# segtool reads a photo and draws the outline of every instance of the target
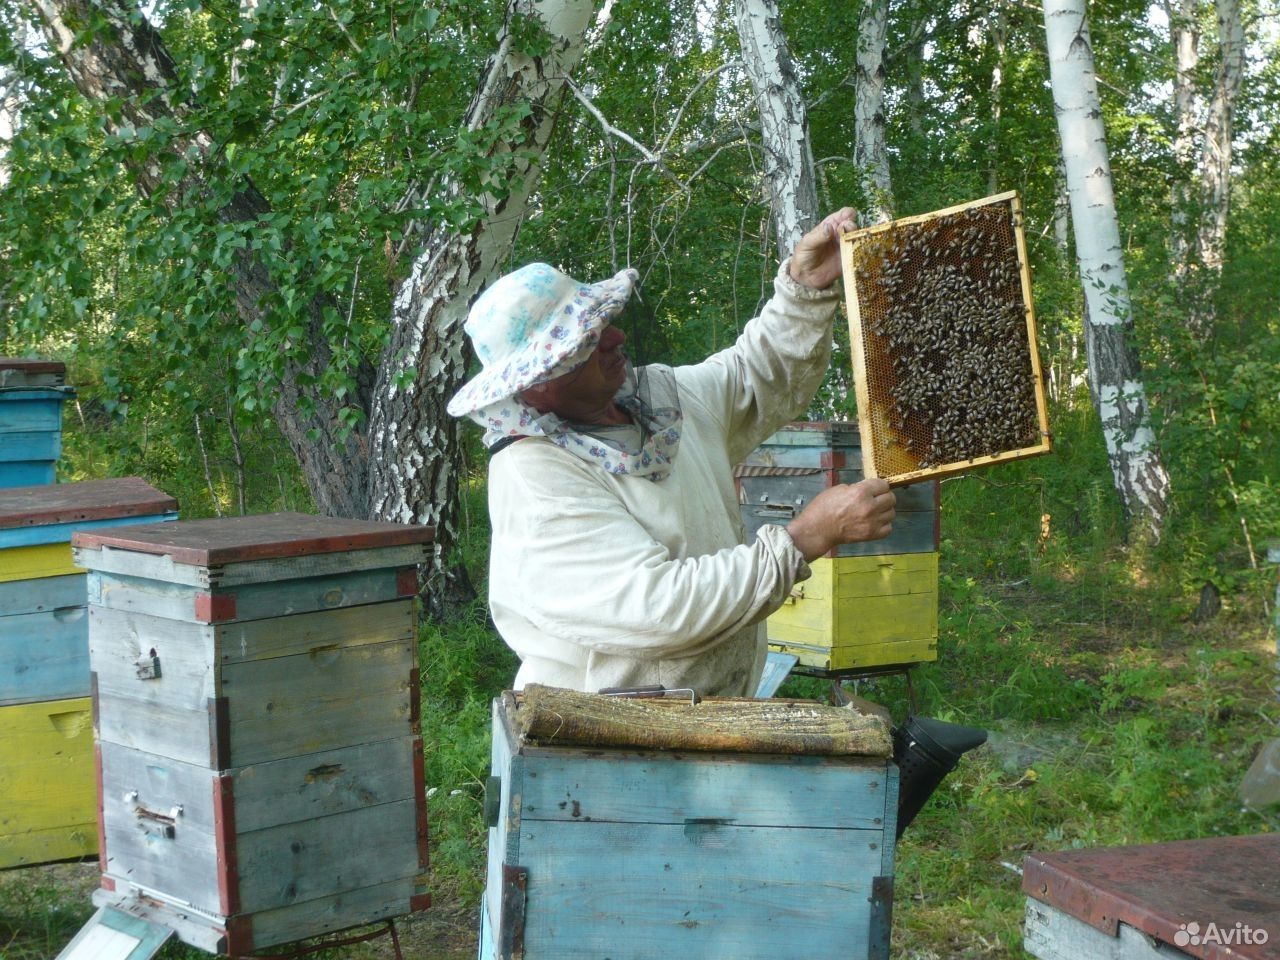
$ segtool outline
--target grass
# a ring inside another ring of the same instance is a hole
[[[1026,852],[1280,830],[1280,811],[1250,812],[1239,807],[1237,787],[1262,742],[1276,735],[1280,709],[1273,695],[1275,638],[1267,606],[1275,571],[1252,571],[1228,536],[1209,548],[1193,534],[1205,522],[1198,516],[1164,547],[1123,547],[1113,495],[1099,476],[1096,448],[1080,442],[1054,456],[944,483],[939,661],[917,668],[913,684],[924,714],[988,728],[991,744],[965,757],[898,844],[893,950],[897,958],[1020,958],[1023,903],[1018,869]],[[514,676],[516,659],[489,629],[480,601],[445,624],[423,627],[420,650],[423,680],[422,722],[432,835],[432,909],[400,922],[407,958],[449,960],[471,955],[485,853],[481,809],[489,752],[489,702]],[[0,873],[0,959],[43,960],[56,954],[89,915],[94,868],[63,865]],[[468,489],[466,561],[478,583],[487,550],[482,483]],[[1202,624],[1192,619],[1207,563],[1224,572],[1223,612]],[[902,678],[863,681],[858,691],[905,718],[909,698]],[[386,940],[321,952],[321,959],[370,960],[392,956]],[[824,697],[829,683],[792,678],[782,694]],[[160,954],[166,960],[205,956],[178,944]],[[1088,425],[1063,424],[1067,436],[1088,436]]]

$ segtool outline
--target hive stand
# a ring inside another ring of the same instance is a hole
[[[1024,861],[1023,890],[1027,895],[1024,947],[1033,955],[1044,960],[1274,960],[1280,954],[1280,834],[1265,834],[1029,855]]]
[[[90,641],[99,770],[102,887],[93,897],[107,919],[122,913],[175,931],[180,940],[210,952],[239,955],[407,913],[426,906],[427,829],[419,716],[416,597],[419,565],[427,559],[432,528],[285,514],[192,521],[81,534],[75,540],[77,562],[89,569]]]
[[[61,362],[0,357],[0,488],[54,483],[55,465],[61,454],[62,424],[62,405],[75,397],[75,389],[64,385],[65,367]]]
[[[177,502],[136,477],[87,482],[0,489],[0,869],[89,856],[97,852],[96,807],[93,766],[86,574],[73,563],[70,540],[75,532],[124,524],[159,524],[177,519]]]

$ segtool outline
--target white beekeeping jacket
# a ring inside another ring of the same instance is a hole
[[[829,365],[837,289],[811,290],[792,281],[784,262],[775,281],[775,292],[758,317],[748,323],[735,344],[699,364],[674,370],[684,417],[682,438],[672,473],[663,481],[613,475],[539,437],[513,444],[491,460],[488,485],[492,529],[489,592],[492,615],[501,636],[523,661],[514,686],[537,683],[583,690],[661,684],[669,688],[692,687],[704,695],[751,696],[766,664],[765,618],[782,604],[795,583],[808,577],[809,568],[783,526],[764,526],[753,543],[744,544],[732,468],[775,430],[804,411]]]

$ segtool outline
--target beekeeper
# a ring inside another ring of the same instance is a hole
[[[611,323],[631,297],[639,274],[628,268],[599,283],[583,284],[545,264],[529,264],[497,280],[475,301],[465,325],[483,369],[451,399],[449,413],[478,421],[492,455],[487,479],[492,530],[489,595],[494,624],[521,661],[514,687],[538,683],[584,690],[639,686],[691,687],[704,695],[752,695],[767,660],[764,620],[810,572],[807,563],[840,544],[886,537],[894,520],[895,497],[882,479],[826,489],[786,526],[763,525],[753,542],[744,544],[732,468],[777,428],[804,412],[828,367],[840,272],[838,229],[851,227],[855,211],[844,207],[805,236],[777,272],[773,295],[732,346],[693,366],[632,365],[623,349],[625,334]]]

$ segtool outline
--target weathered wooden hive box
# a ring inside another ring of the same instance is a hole
[[[1023,890],[1027,894],[1024,946],[1028,954],[1046,960],[1275,960],[1280,932],[1280,835],[1272,833],[1116,847],[1030,854],[1024,861]]]
[[[882,727],[877,755],[798,755],[778,746],[770,753],[655,746],[556,745],[522,730],[517,698],[507,693],[494,703],[492,773],[486,792],[489,829],[487,887],[482,903],[481,959],[522,957],[526,960],[648,960],[655,957],[694,957],[705,960],[809,960],[816,957],[887,958],[892,902],[897,774]],[[790,705],[779,701],[736,701],[742,710],[785,710]],[[751,726],[767,730],[771,722],[763,716]]]
[[[0,357],[0,488],[54,483],[56,461],[61,453],[63,403],[75,397],[74,389],[64,385],[65,367],[61,362]]]
[[[285,513],[96,532],[76,537],[77,561],[89,569],[90,638],[100,782],[102,886],[94,900],[170,927],[185,941],[206,950],[236,955],[424,908],[427,844],[415,613],[418,567],[426,559],[432,528],[325,518]]]
[[[85,572],[73,564],[70,540],[75,531],[176,519],[177,502],[136,477],[68,484],[49,484],[0,490],[0,869],[92,855],[97,847]]]
[[[768,621],[768,639],[773,648],[796,655],[804,666],[831,672],[884,669],[937,659],[939,492],[936,480],[896,488],[897,512],[891,536],[882,540],[844,545],[810,564],[813,576],[795,587],[790,598]],[[740,465],[735,471],[748,542],[765,523],[788,524],[815,496],[832,486],[863,480],[857,425],[844,422],[796,422],[775,433]]]

